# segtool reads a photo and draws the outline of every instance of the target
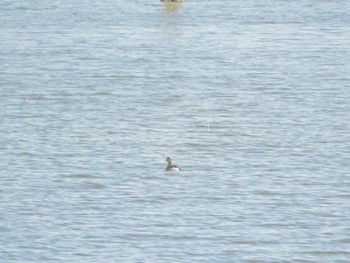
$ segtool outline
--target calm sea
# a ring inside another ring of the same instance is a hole
[[[221,262],[350,262],[350,2],[345,0],[302,0],[298,1],[270,0],[233,1],[225,0],[208,1],[186,0],[176,9],[167,8],[157,0],[110,0],[38,1],[1,0],[0,16],[0,262],[8,263],[45,262],[138,262]],[[168,155],[182,168],[181,172],[164,172]]]

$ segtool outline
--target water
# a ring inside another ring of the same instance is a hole
[[[0,124],[0,202],[0,262],[25,262],[350,262],[349,150],[350,146],[349,124],[350,98],[349,88],[350,4],[346,1],[320,1],[312,0],[290,1],[184,1],[177,10],[168,10],[159,1],[59,1],[3,1],[0,13]],[[164,173],[167,155],[183,169],[181,173]]]

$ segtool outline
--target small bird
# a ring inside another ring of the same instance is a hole
[[[181,168],[175,165],[172,165],[172,159],[169,157],[167,157],[166,160],[168,164],[165,170],[168,171],[181,171]]]

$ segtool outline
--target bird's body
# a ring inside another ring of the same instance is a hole
[[[175,165],[172,165],[172,159],[169,157],[167,157],[166,160],[168,164],[165,170],[168,171],[181,171],[181,168]]]

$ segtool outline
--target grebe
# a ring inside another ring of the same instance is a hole
[[[168,171],[181,171],[180,167],[176,166],[177,165],[172,165],[172,159],[169,157],[167,157],[166,160],[168,164],[165,170]]]

